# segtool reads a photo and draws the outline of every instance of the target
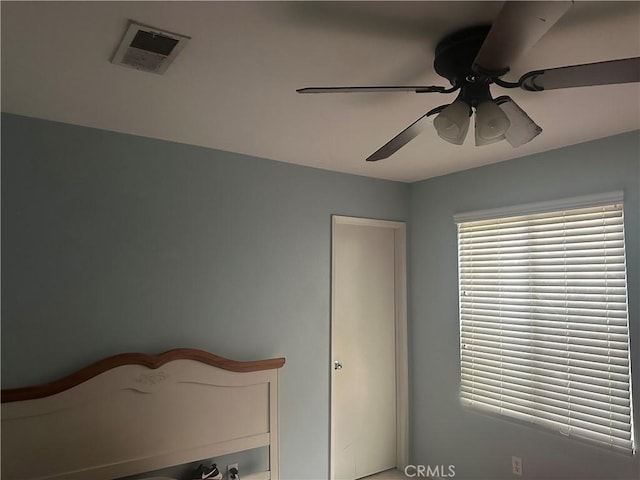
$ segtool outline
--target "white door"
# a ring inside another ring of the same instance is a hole
[[[331,468],[332,478],[336,480],[352,480],[398,466],[398,415],[397,342],[398,294],[398,276],[405,273],[399,266],[399,247],[404,248],[404,224],[345,217],[334,217],[332,236],[332,405]]]

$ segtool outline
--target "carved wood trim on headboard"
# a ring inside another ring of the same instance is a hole
[[[61,379],[42,385],[2,390],[1,402],[4,403],[41,398],[56,394],[69,389],[111,369],[122,366],[135,364],[145,366],[151,369],[157,369],[168,362],[176,360],[192,360],[233,372],[248,372],[281,368],[285,364],[285,358],[277,358],[254,361],[236,361],[215,355],[202,350],[187,348],[176,348],[157,355],[151,355],[139,353],[124,353],[105,358]]]

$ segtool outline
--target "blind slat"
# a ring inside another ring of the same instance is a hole
[[[540,364],[524,367],[516,363],[506,362],[496,362],[484,359],[463,359],[460,365],[482,372],[489,372],[501,374],[505,377],[524,378],[540,381],[547,379],[552,383],[562,386],[566,386],[575,385],[577,389],[583,387],[587,391],[597,391],[605,394],[609,394],[614,391],[626,395],[629,387],[628,377],[623,379],[611,377],[612,378],[604,378],[596,376],[589,376],[575,372],[566,372],[553,369],[545,368],[544,364]]]
[[[616,414],[618,419],[630,417],[630,408],[624,405],[619,405],[611,402],[612,398],[606,395],[587,399],[580,395],[570,394],[571,390],[566,390],[565,392],[546,389],[543,396],[540,390],[530,385],[523,385],[518,383],[514,383],[502,378],[498,375],[490,374],[482,375],[482,384],[498,388],[505,388],[513,391],[536,396],[544,402],[560,402],[566,404],[570,403],[577,409],[584,409],[591,412],[601,412],[604,416]],[[477,373],[466,367],[462,369],[462,386],[473,386]]]
[[[600,366],[593,369],[595,370],[607,371],[609,365],[628,368],[628,361],[622,356],[608,358],[603,355],[586,354],[578,352],[570,352],[552,349],[527,347],[528,348],[518,347],[520,348],[506,347],[504,343],[479,340],[474,340],[473,343],[467,341],[463,346],[466,355],[470,355],[475,351],[498,354],[510,358],[529,358],[529,362],[533,362],[536,358],[540,358],[544,361],[561,364],[565,362],[568,364],[584,362]]]
[[[612,436],[591,431],[587,429],[584,430],[562,421],[558,422],[535,416],[529,413],[524,413],[513,411],[503,407],[497,407],[494,405],[488,405],[483,403],[477,399],[470,399],[462,398],[463,403],[483,411],[493,414],[501,414],[522,421],[538,425],[547,429],[555,431],[564,435],[584,439],[615,451],[623,453],[628,453],[633,450],[633,441],[621,439]]]
[[[590,361],[599,364],[606,365],[610,363],[620,365],[628,365],[628,357],[625,352],[611,351],[608,355],[569,350],[565,350],[550,348],[539,346],[530,346],[522,344],[512,344],[493,339],[489,340],[477,338],[471,340],[467,338],[463,346],[463,350],[472,349],[475,347],[482,347],[504,352],[504,355],[513,355],[517,352],[526,352],[534,355],[544,355],[558,359],[573,359]]]
[[[554,402],[547,398],[541,398],[535,395],[528,395],[518,391],[505,388],[493,389],[471,386],[463,384],[462,388],[462,392],[466,394],[471,394],[482,395],[486,397],[524,407],[540,409],[543,411],[557,415],[564,415],[579,420],[600,426],[609,427],[620,432],[620,434],[625,436],[630,433],[630,417],[623,415],[615,415],[607,411],[604,416],[601,411],[595,410],[581,409],[572,405],[569,409],[566,402]]]
[[[628,398],[628,394],[629,382],[604,382],[597,378],[590,379],[573,375],[563,378],[550,375],[549,372],[542,368],[533,367],[528,371],[520,369],[516,370],[505,364],[499,366],[495,366],[484,364],[477,362],[469,362],[463,360],[460,364],[464,366],[480,373],[491,373],[499,375],[516,383],[522,383],[522,381],[531,382],[541,385],[553,385],[565,388],[569,388],[581,391],[588,398],[589,393],[596,393],[621,398]]]
[[[499,294],[501,305],[508,306],[523,306],[529,308],[532,304],[539,308],[545,308],[558,307],[574,309],[588,309],[591,311],[601,308],[603,304],[606,304],[607,310],[626,310],[626,304],[622,296],[600,296],[597,298],[590,298],[586,297],[578,298],[568,298],[568,295],[546,298],[542,301],[538,300],[536,295],[529,295],[523,292],[519,295],[508,294],[508,295]],[[463,304],[486,304],[493,305],[495,301],[494,296],[487,292],[474,292],[470,294],[466,292],[462,299]]]
[[[544,357],[539,355],[519,356],[510,355],[507,359],[498,353],[483,351],[477,349],[465,354],[465,359],[485,359],[500,362],[507,362],[518,365],[532,366],[534,361],[538,364],[542,364],[555,370],[567,372],[574,372],[607,378],[611,375],[619,374],[628,377],[629,373],[629,368],[625,365],[618,365],[610,364],[605,367],[594,362],[574,361],[557,363],[554,358],[548,356]]]
[[[481,310],[476,313],[470,312],[468,320],[474,317],[489,319],[494,319],[499,318],[503,320],[507,318],[511,321],[515,321],[519,318],[524,319],[529,319],[538,321],[563,322],[569,325],[573,323],[592,324],[621,326],[626,327],[627,323],[624,318],[618,318],[611,313],[607,317],[583,315],[576,315],[570,316],[566,315],[531,312],[519,312],[510,310],[506,310],[504,316],[492,314],[483,314]],[[464,317],[467,312],[461,312]],[[500,309],[493,312],[500,312]]]
[[[477,372],[465,367],[465,373],[468,377],[477,378],[489,384],[491,380],[499,380],[503,384],[515,389],[519,388],[524,389],[528,388],[536,391],[538,396],[542,397],[555,398],[559,397],[564,398],[569,402],[580,404],[586,403],[595,405],[602,410],[613,410],[626,412],[630,410],[626,396],[619,396],[594,392],[585,392],[578,389],[552,384],[543,384],[543,382],[529,382],[516,378],[504,378],[497,374],[490,372]]]
[[[576,329],[574,324],[569,332],[567,326],[557,322],[552,326],[544,326],[531,322],[527,322],[522,324],[514,323],[507,324],[475,320],[471,320],[467,322],[468,331],[474,331],[479,328],[487,331],[498,332],[502,331],[523,332],[529,335],[533,326],[536,332],[542,335],[563,336],[571,336],[578,339],[588,339],[605,341],[626,342],[627,338],[626,327],[619,327],[622,333],[614,333],[606,326],[602,326],[598,329],[589,330],[587,324],[587,330]],[[463,335],[465,330],[463,328]]]
[[[564,415],[546,410],[535,404],[529,405],[511,402],[506,396],[500,399],[474,392],[470,394],[467,398],[474,401],[481,401],[486,404],[493,405],[499,408],[527,414],[540,418],[581,428],[590,432],[608,435],[627,441],[631,439],[631,432],[626,430],[619,429],[614,425],[608,427],[584,420],[579,419],[568,415]]]
[[[507,329],[487,328],[474,326],[464,326],[462,332],[463,338],[467,338],[472,339],[481,334],[485,338],[498,337],[501,342],[510,342],[523,344],[533,346],[543,346],[547,348],[556,348],[563,350],[575,348],[589,353],[602,354],[608,354],[608,350],[619,350],[626,353],[628,349],[628,344],[625,339],[616,341],[611,338],[592,338],[581,336],[574,336],[567,330],[554,333],[546,333],[536,332],[533,340],[530,331]]]

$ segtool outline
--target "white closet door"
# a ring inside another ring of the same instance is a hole
[[[395,255],[396,251],[394,229],[389,227],[334,223],[333,236],[333,280],[332,359],[334,363],[332,371],[332,474],[336,480],[351,480],[396,467],[396,397],[395,282],[396,272]]]

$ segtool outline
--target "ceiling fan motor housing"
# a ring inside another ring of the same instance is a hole
[[[475,78],[479,75],[472,70],[473,63],[490,29],[490,25],[482,25],[467,28],[455,32],[449,35],[439,42],[435,52],[434,69],[441,76],[447,79],[454,86],[461,86],[471,78]]]

